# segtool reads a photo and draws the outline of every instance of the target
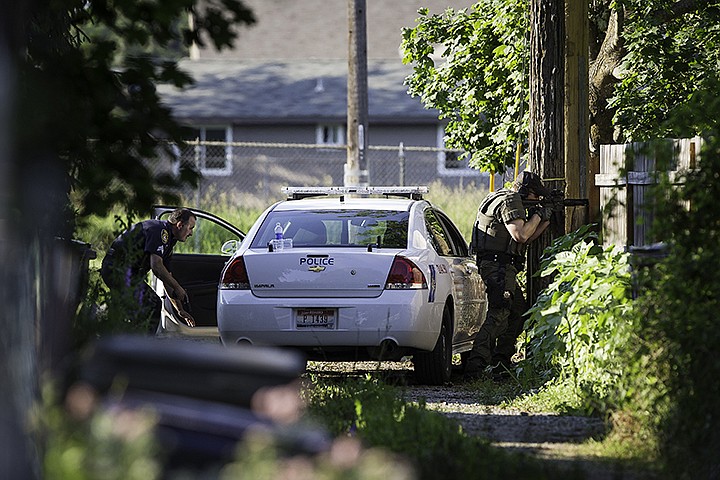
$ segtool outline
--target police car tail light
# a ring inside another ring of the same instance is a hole
[[[243,257],[237,257],[230,262],[225,268],[222,275],[220,285],[220,289],[233,289],[237,290],[250,289],[250,284],[245,264]]]
[[[408,259],[400,256],[396,256],[390,269],[385,286],[386,289],[422,289],[427,288],[427,283],[424,275],[417,265]]]

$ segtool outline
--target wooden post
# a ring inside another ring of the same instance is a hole
[[[367,53],[366,28],[366,0],[348,0],[348,59],[347,98],[347,162],[345,166],[344,186],[369,186],[369,176],[367,164],[368,129]]]
[[[588,0],[565,0],[566,28],[565,85],[564,105],[565,123],[564,133],[565,137],[565,172],[566,186],[565,195],[569,198],[586,198],[588,182],[589,132],[588,126],[589,118],[588,90],[589,86],[588,57],[589,39]],[[574,231],[584,223],[586,215],[566,218],[566,231]]]

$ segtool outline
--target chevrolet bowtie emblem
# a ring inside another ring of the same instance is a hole
[[[326,267],[322,266],[311,266],[313,267],[309,267],[308,270],[314,272],[320,272],[324,271]]]

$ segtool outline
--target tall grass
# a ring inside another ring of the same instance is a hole
[[[265,203],[249,197],[231,192],[224,192],[212,187],[199,198],[192,197],[184,200],[183,206],[201,209],[224,219],[244,232],[248,231],[263,211],[276,201],[283,198],[281,192],[277,192],[277,198]],[[465,238],[469,241],[471,234],[477,208],[480,202],[488,192],[486,187],[478,187],[473,183],[466,186],[448,187],[437,181],[429,185],[429,192],[427,199],[446,213],[456,224]],[[129,217],[127,212],[117,208],[104,217],[93,216],[85,218],[79,223],[76,233],[77,238],[92,245],[97,254],[97,259],[90,264],[95,268],[99,268],[100,262],[115,237],[133,223],[146,219]],[[147,218],[151,217],[151,212],[147,212]]]
[[[220,217],[237,227],[244,232],[248,231],[261,213],[275,202],[283,199],[282,191],[272,192],[276,194],[268,200],[263,200],[246,193],[221,190],[214,186],[206,188],[202,196],[187,198],[183,206],[200,209]]]
[[[428,186],[429,192],[426,197],[429,201],[442,210],[451,218],[465,238],[469,242],[471,238],[472,229],[476,216],[477,209],[480,203],[489,192],[487,186],[478,186],[474,183],[464,186],[447,187],[440,182],[436,181]]]

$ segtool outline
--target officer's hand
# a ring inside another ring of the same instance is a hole
[[[542,216],[540,214],[541,207],[538,205],[533,205],[527,209],[527,214],[528,212],[527,218],[530,219],[533,215],[538,214],[538,216]]]
[[[179,310],[178,313],[180,317],[184,320],[189,327],[195,327],[195,323],[194,319],[191,314],[183,310]]]
[[[538,212],[538,214],[540,217],[541,221],[549,221],[552,215],[552,209],[548,207],[541,207]]]

